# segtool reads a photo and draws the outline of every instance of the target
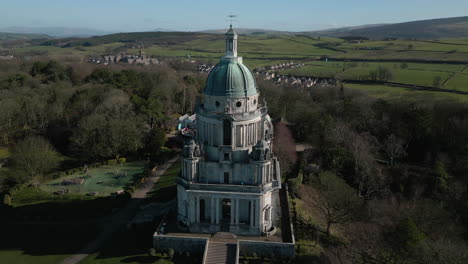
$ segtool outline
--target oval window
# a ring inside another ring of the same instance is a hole
[[[254,99],[253,103],[255,106],[257,102],[256,99]]]
[[[239,100],[236,104],[237,107],[241,107],[242,105],[242,104]]]

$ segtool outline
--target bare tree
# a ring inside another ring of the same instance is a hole
[[[367,141],[365,137],[355,133],[350,133],[349,139],[346,144],[353,155],[354,163],[354,167],[355,179],[358,184],[358,192],[359,196],[363,196],[364,191],[370,189],[370,183],[372,175],[372,168],[374,161],[373,156],[371,152],[372,147],[368,140]],[[369,191],[366,193],[369,194]]]
[[[403,146],[403,141],[395,136],[394,134],[391,134],[385,142],[385,151],[388,156],[389,160],[390,158],[389,164],[391,168],[392,166],[393,168],[395,159],[402,157],[406,155],[406,152]]]
[[[326,234],[329,235],[331,226],[337,224],[343,224],[348,222],[354,218],[362,204],[361,200],[357,195],[355,190],[351,187],[342,179],[338,177],[331,172],[326,171],[319,174],[320,186],[318,186],[318,196],[315,200],[311,197],[304,197],[304,200],[310,203],[314,203],[313,205],[317,207],[324,215],[326,224]],[[312,195],[313,191],[304,191],[301,196],[308,196]]]
[[[273,144],[275,154],[278,156],[281,166],[282,173],[288,173],[297,160],[296,145],[292,132],[284,123],[280,122],[275,125],[275,131],[274,146]]]
[[[47,140],[41,137],[31,136],[18,143],[13,149],[11,158],[14,166],[18,171],[24,172],[25,176],[27,176],[20,180],[30,181],[37,186],[41,177],[58,165],[59,159],[57,152],[53,148]]]

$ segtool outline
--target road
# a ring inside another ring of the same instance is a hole
[[[131,198],[124,208],[114,215],[112,217],[111,221],[106,225],[102,231],[96,238],[96,239],[90,242],[83,248],[76,253],[68,257],[60,263],[62,264],[77,264],[89,255],[95,252],[116,232],[121,228],[125,226],[126,223],[132,219],[137,212],[139,207],[146,197],[147,193],[151,191],[154,185],[159,179],[162,174],[175,162],[179,159],[175,157],[159,167],[156,173],[147,179],[144,184],[142,184],[136,189]]]

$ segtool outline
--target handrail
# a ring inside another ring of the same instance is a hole
[[[205,264],[206,262],[207,255],[208,251],[209,243],[209,239],[207,239],[206,242],[204,252],[203,259],[202,263]]]

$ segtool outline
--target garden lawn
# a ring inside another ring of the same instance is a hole
[[[133,178],[142,174],[147,165],[147,161],[132,161],[134,162],[129,162],[119,165],[106,165],[95,168],[91,168],[87,173],[80,172],[53,180],[44,183],[40,185],[40,189],[50,193],[52,193],[66,188],[71,194],[85,194],[93,192],[97,192],[100,195],[108,195],[114,192],[124,189],[125,186],[131,182]],[[78,180],[84,177],[84,182],[80,184],[67,185],[63,184],[64,180]]]
[[[0,232],[1,236],[0,243],[0,263],[10,264],[52,264],[59,263],[68,256],[77,251],[87,242],[94,238],[97,231],[96,225],[91,223],[77,222],[36,222],[30,221],[24,223],[20,222],[16,223],[6,222],[1,222]]]
[[[180,161],[176,161],[166,170],[164,174],[160,176],[160,178],[154,186],[152,190],[148,193],[148,197],[152,200],[157,201],[168,201],[174,199],[176,196],[177,189],[176,188],[176,178],[180,173],[181,169],[181,165]]]

